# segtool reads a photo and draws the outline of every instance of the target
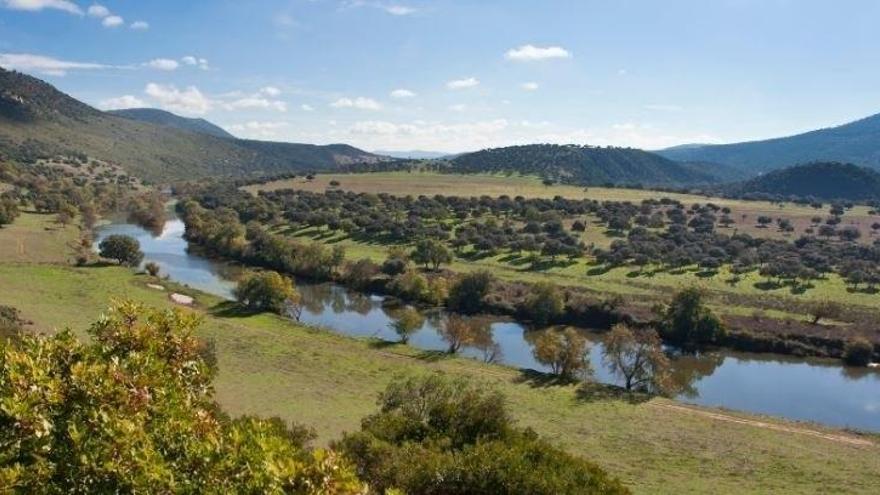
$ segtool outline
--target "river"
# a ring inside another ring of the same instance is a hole
[[[880,373],[870,369],[845,367],[835,360],[805,359],[779,355],[716,351],[694,355],[677,353],[671,350],[676,378],[686,387],[678,399],[684,402],[816,422],[834,426],[880,431]],[[182,220],[172,218],[157,237],[134,224],[114,223],[99,227],[97,242],[110,234],[125,234],[134,237],[140,242],[146,261],[155,261],[173,281],[231,300],[235,274],[227,266],[187,252],[187,242],[182,238],[184,227]],[[297,284],[305,305],[300,321],[351,336],[379,338],[392,341],[398,338],[388,325],[393,321],[394,309],[383,296],[362,294],[334,284]],[[530,331],[518,323],[495,319],[491,325],[493,338],[499,349],[498,361],[515,367],[545,371],[545,367],[534,360],[528,337]],[[427,350],[444,350],[447,346],[437,332],[437,324],[443,313],[436,311],[428,314],[424,325],[410,340],[410,345]],[[602,363],[602,344],[598,334],[584,331],[592,343],[591,358],[594,379],[607,383],[618,383]],[[484,352],[466,347],[461,354],[479,359],[484,358]]]

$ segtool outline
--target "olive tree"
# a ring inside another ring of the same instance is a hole
[[[635,390],[659,393],[667,393],[671,391],[670,370],[670,361],[664,353],[659,336],[655,330],[650,328],[642,329],[633,329],[625,324],[617,324],[612,329],[604,342],[603,359],[613,374],[621,378],[627,391]]]
[[[242,279],[234,290],[234,294],[238,302],[247,309],[257,311],[272,311],[278,313],[289,311],[298,320],[301,313],[300,297],[291,279],[273,271],[264,271],[253,274]]]
[[[101,241],[99,245],[99,253],[101,257],[115,260],[122,265],[134,267],[140,264],[144,256],[139,243],[135,238],[125,235],[110,235]]]
[[[571,326],[561,330],[552,329],[544,331],[535,339],[533,351],[533,355],[538,362],[551,368],[552,373],[564,379],[571,379],[588,376],[592,372],[589,360],[589,345],[587,339]]]

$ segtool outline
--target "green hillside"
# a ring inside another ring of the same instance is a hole
[[[767,174],[730,187],[731,192],[746,193],[761,193],[782,196],[814,197],[820,199],[843,199],[857,201],[876,199],[880,198],[880,173],[865,167],[835,162],[815,162],[774,171]]]
[[[535,144],[482,150],[461,155],[451,160],[451,169],[456,172],[467,173],[495,173],[514,172],[526,175],[535,175],[564,182],[587,185],[620,184],[630,185],[635,184],[667,186],[695,185],[719,182],[719,177],[708,167],[681,164],[652,153],[632,148],[598,147],[567,145]]]
[[[121,165],[136,176],[155,182],[191,179],[213,176],[246,176],[312,170],[331,170],[343,164],[380,161],[385,158],[345,145],[318,146],[307,144],[262,142],[223,138],[135,120],[99,111],[59,91],[48,83],[21,73],[0,69],[0,152],[26,163],[60,154],[84,155]]]
[[[130,108],[128,109],[112,110],[106,113],[108,113],[133,120],[155,124],[187,131],[210,135],[223,138],[236,138],[234,136],[218,126],[204,119],[182,117],[163,110],[152,108]]]
[[[673,160],[692,161],[706,161],[736,166],[752,172],[764,172],[798,164],[816,161],[829,161],[846,162],[880,169],[880,113],[863,119],[835,127],[818,130],[792,136],[766,140],[720,145],[685,145],[658,151],[657,153]]]

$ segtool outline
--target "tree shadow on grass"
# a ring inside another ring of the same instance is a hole
[[[611,266],[601,265],[597,265],[590,268],[586,272],[588,276],[598,276],[607,273],[611,270]]]
[[[397,346],[401,344],[401,342],[382,339],[377,338],[375,339],[371,339],[368,344],[370,348],[377,349],[384,349],[391,348]]]
[[[247,308],[233,301],[225,301],[217,304],[209,309],[209,313],[214,316],[226,318],[240,318],[253,316],[262,312],[262,311]]]
[[[847,293],[871,294],[877,294],[880,290],[876,287],[866,287],[856,288],[851,286],[846,288]]]
[[[761,290],[766,291],[779,289],[783,287],[783,285],[777,282],[773,281],[760,281],[762,282],[757,282],[753,284],[754,288]]]
[[[428,362],[437,362],[444,359],[454,355],[445,351],[437,350],[425,350],[416,354],[416,358],[423,361]]]
[[[624,401],[633,404],[640,404],[649,401],[653,396],[649,394],[637,392],[630,392],[621,387],[613,385],[590,382],[585,382],[576,390],[576,397],[577,401],[582,402],[593,403],[607,401]]]
[[[519,369],[520,373],[514,380],[515,383],[519,383],[526,384],[534,388],[542,388],[556,386],[565,386],[577,383],[577,380],[564,378],[554,374],[542,372],[531,369],[524,369]]]
[[[695,274],[696,277],[701,278],[711,278],[717,275],[719,271],[715,270],[703,270],[696,273]]]
[[[541,260],[533,262],[527,267],[522,268],[523,271],[545,271],[554,268],[566,268],[577,263],[575,260],[558,259],[556,260]]]

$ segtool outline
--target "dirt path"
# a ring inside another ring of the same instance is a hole
[[[865,438],[860,438],[852,435],[829,433],[798,427],[772,423],[738,417],[699,409],[682,405],[649,402],[649,406],[685,412],[698,415],[721,421],[747,425],[784,432],[806,435],[841,443],[864,447],[872,447],[876,445],[873,441]]]

